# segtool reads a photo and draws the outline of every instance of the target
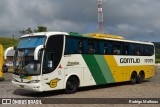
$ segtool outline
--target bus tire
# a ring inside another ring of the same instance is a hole
[[[136,82],[141,83],[142,83],[144,79],[145,75],[143,71],[140,71],[139,75],[138,76],[138,81]]]
[[[137,73],[136,72],[132,72],[130,80],[131,85],[132,84],[136,84],[137,82]]]
[[[73,76],[69,77],[69,78],[66,83],[66,86],[65,93],[69,94],[76,93],[79,86],[79,83],[78,78],[74,77],[76,76]]]

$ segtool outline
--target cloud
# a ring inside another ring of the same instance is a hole
[[[97,12],[97,0],[40,0],[0,0],[0,36],[10,36],[14,34],[18,37],[20,37],[19,31],[30,27],[34,29],[38,26],[42,25],[47,27],[49,31],[73,31],[81,33],[85,33],[96,32],[98,31]],[[147,41],[151,40],[157,42],[160,34],[159,28],[160,30],[160,13],[159,15],[160,7],[160,0],[103,0],[104,32],[111,34],[121,35],[128,39]]]
[[[159,36],[157,35],[160,35],[159,28],[160,28],[160,24],[158,24],[160,21],[160,14],[158,14],[158,12],[160,9],[160,1],[156,0],[115,0],[108,0],[108,4],[106,4],[105,9],[102,10],[107,11],[103,13],[108,15],[104,15],[106,20],[104,22],[108,29],[106,29],[107,32],[109,28],[109,33],[111,32],[117,34],[123,35],[128,39],[136,39],[144,41],[147,41],[152,39],[154,42]],[[155,37],[154,39],[152,38]]]

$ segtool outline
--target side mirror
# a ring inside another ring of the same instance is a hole
[[[36,60],[38,60],[38,56],[39,50],[44,48],[44,45],[39,45],[39,46],[35,48],[34,55],[34,60],[38,61]]]
[[[7,55],[10,50],[14,50],[14,47],[10,47],[6,49],[4,55],[4,59],[6,60],[7,59]]]

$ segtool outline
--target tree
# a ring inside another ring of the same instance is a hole
[[[43,26],[38,26],[37,29],[33,30],[30,28],[30,27],[25,30],[22,30],[18,32],[22,35],[33,33],[36,32],[47,32],[47,27]]]
[[[26,30],[26,34],[28,34],[33,33],[33,32],[30,27]]]
[[[33,31],[35,32],[47,32],[47,27],[42,26],[38,26],[38,28]]]
[[[24,30],[22,30],[18,32],[22,35],[26,34],[26,31]]]
[[[33,32],[30,27],[25,30],[20,31],[18,32],[22,35],[33,33]]]

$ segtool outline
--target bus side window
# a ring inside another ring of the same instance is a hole
[[[116,42],[114,43],[113,44],[113,54],[116,55],[120,55],[121,53],[121,43]]]
[[[78,53],[82,54],[83,52],[84,54],[83,49],[83,41],[81,39],[78,43]]]
[[[93,42],[94,48],[94,52],[95,54],[99,54],[99,51],[98,40],[94,40]]]
[[[73,40],[71,38],[67,37],[66,40],[65,53],[65,54],[69,54],[73,53],[73,47],[72,43],[73,45]]]
[[[143,46],[143,56],[147,56],[148,50],[148,46],[144,45]]]
[[[99,53],[101,54],[105,54],[104,47],[104,41],[99,41]]]
[[[136,48],[135,44],[133,44],[133,55],[137,55],[138,54],[138,50]]]
[[[107,54],[108,53],[108,49],[107,42],[105,42],[104,45],[104,54]]]
[[[140,55],[143,56],[144,54],[144,50],[143,45],[140,45]]]
[[[50,53],[46,52],[44,56],[43,67],[43,73],[48,73],[52,71],[53,69],[53,55]]]
[[[134,44],[130,43],[129,44],[129,55],[135,55],[135,53]]]
[[[150,45],[148,46],[149,50],[148,48],[149,52],[148,50],[148,56],[152,56],[154,53],[154,46]]]
[[[79,54],[79,49],[78,51],[79,47],[79,40],[75,38],[72,38],[73,42],[72,43],[72,47],[74,48],[71,48],[72,52],[72,54]]]
[[[129,55],[130,53],[130,49],[129,51],[130,47],[129,49],[129,43],[124,43],[123,46],[123,50],[122,54],[125,55]]]
[[[93,40],[88,40],[88,54],[92,54],[95,53],[94,44]]]
[[[139,44],[135,44],[134,46],[135,50],[135,55],[139,56],[142,55],[142,49],[140,45]]]
[[[84,54],[88,54],[88,48],[87,50],[88,44],[88,43],[87,39],[84,39],[83,42],[83,52]]]
[[[108,46],[107,44],[108,48],[108,54],[111,55],[113,54],[113,46],[111,42],[108,42]]]

